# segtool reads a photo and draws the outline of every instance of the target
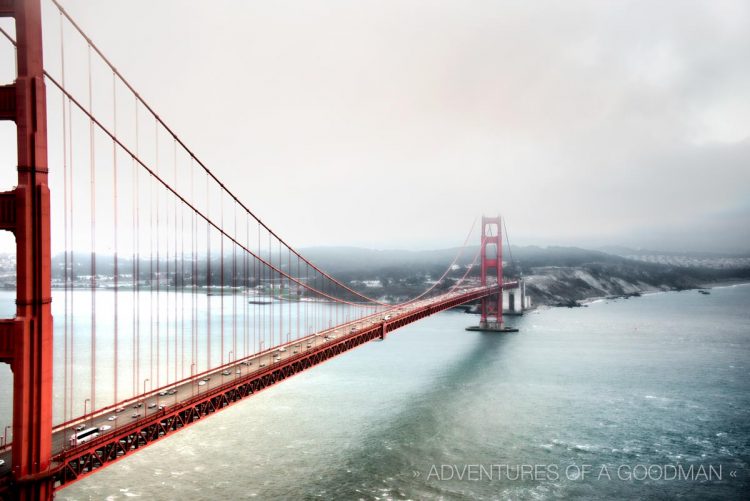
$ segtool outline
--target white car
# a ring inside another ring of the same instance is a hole
[[[113,427],[109,425],[103,425],[99,427],[99,431],[103,432],[111,429]]]
[[[5,463],[5,461],[1,459],[0,460],[0,467],[2,467]]]
[[[200,386],[203,386],[207,384],[205,380],[202,380],[198,382],[199,387]]]
[[[117,416],[116,415],[112,415],[107,418],[108,421],[113,421],[117,419]]]

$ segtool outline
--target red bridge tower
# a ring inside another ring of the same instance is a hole
[[[503,284],[502,249],[502,222],[500,216],[492,217],[482,216],[481,256],[481,286],[492,285],[488,278],[494,275],[494,283],[498,284],[499,288],[498,294],[481,299],[481,317],[479,326],[468,327],[467,330],[501,332],[517,332],[519,329],[505,327],[503,319]]]
[[[0,362],[9,363],[13,372],[12,481],[10,488],[12,499],[27,500],[46,500],[52,498],[51,468],[52,426],[52,366],[53,334],[51,308],[50,201],[47,164],[46,96],[42,55],[42,30],[40,0],[0,0],[0,17],[14,17],[16,30],[17,77],[13,84],[0,87],[0,119],[14,121],[17,127],[18,173],[17,188],[0,194],[0,229],[14,232],[17,249],[17,310],[15,318],[0,321]]]

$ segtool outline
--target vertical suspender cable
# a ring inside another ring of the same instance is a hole
[[[288,323],[287,342],[291,341],[292,321],[292,282],[288,278],[287,283],[288,289],[287,289],[288,315]],[[291,253],[287,252],[287,272],[290,276],[293,272],[291,266]]]
[[[69,252],[68,229],[68,179],[67,150],[67,120],[66,97],[64,93],[61,92],[62,110],[63,152],[63,209],[64,231],[64,267],[63,271],[64,293],[64,354],[63,401],[63,422],[68,421],[69,372],[68,333],[69,310],[68,308],[69,294]],[[60,13],[60,46],[61,68],[61,80],[64,87],[65,84],[65,64],[64,41],[64,26],[62,13]],[[68,441],[66,436],[63,442],[65,448]]]
[[[207,287],[207,299],[206,297],[207,305],[207,369],[212,367],[211,360],[211,284],[211,262],[210,225],[207,220],[206,228],[207,230],[207,271],[206,275]],[[206,211],[207,217],[210,217],[210,203],[209,178],[206,174]]]
[[[69,301],[70,311],[70,383],[70,397],[69,402],[70,408],[69,415],[73,418],[74,387],[74,369],[75,343],[74,314],[73,316],[75,295],[73,288],[73,282],[75,279],[75,252],[72,248],[70,251],[70,273],[69,277],[70,287]],[[68,97],[68,131],[70,144],[69,153],[69,199],[70,223],[69,228],[72,246],[72,237],[74,233],[75,218],[74,217],[74,205],[75,201],[74,192],[74,154],[72,110],[70,106],[70,100]]]
[[[275,327],[274,322],[275,318],[275,273],[273,270],[269,270],[270,282],[271,290],[271,304],[270,325],[269,329],[270,333],[270,342],[269,347],[275,346],[274,337],[274,331]],[[271,237],[270,232],[267,232],[268,238],[268,257],[269,263],[273,264],[273,256],[271,242]]]
[[[161,345],[160,332],[160,315],[161,311],[160,298],[160,243],[161,239],[160,216],[160,210],[159,189],[157,185],[154,190],[155,206],[155,221],[156,227],[155,232],[152,236],[152,243],[155,236],[156,240],[155,242],[156,258],[156,273],[154,277],[152,274],[152,284],[155,280],[156,304],[156,318],[155,327],[156,333],[155,337],[156,349],[156,373],[155,377],[156,387],[160,387],[161,362],[160,349]],[[155,160],[154,169],[158,175],[159,166],[158,121],[154,120],[154,138]],[[149,382],[152,386],[154,383],[154,378],[152,377]],[[151,181],[152,185],[156,184],[153,178]]]
[[[283,326],[284,328],[284,304],[283,297],[284,283],[285,277],[279,272],[279,295],[278,293],[279,301],[279,337],[278,344],[282,344],[284,341]],[[281,243],[279,240],[278,245],[278,264],[277,268],[281,270],[283,266],[283,263],[281,247]]]
[[[300,303],[302,300],[302,290],[297,283],[297,329],[296,336],[299,340],[300,334],[299,326],[300,312]],[[301,279],[299,272],[299,256],[297,256],[297,279]]]
[[[248,318],[249,310],[249,305],[248,301],[249,295],[245,293],[242,297],[244,314],[243,319],[243,350],[244,356],[248,355],[249,316]],[[247,293],[249,285],[249,271],[248,267],[249,261],[249,255],[247,252],[243,252],[244,259],[243,264],[244,262],[243,270],[244,282],[243,291]],[[245,223],[246,240],[245,245],[249,250],[250,246],[250,234],[249,219],[245,216]]]
[[[262,329],[261,319],[263,318],[263,309],[259,308],[258,299],[263,299],[256,296],[256,301],[253,305],[253,312],[256,316],[253,320],[253,325],[257,325],[253,339],[253,351],[256,352],[260,351],[260,336]],[[263,283],[260,277],[262,271],[260,268],[258,259],[253,258],[253,274],[256,294],[264,289],[259,285]],[[258,231],[258,254],[260,257],[260,225],[257,225]]]
[[[135,180],[134,184],[135,194],[135,213],[134,228],[135,258],[134,263],[135,273],[134,277],[135,289],[135,298],[136,308],[134,314],[135,336],[135,367],[133,383],[133,395],[138,395],[138,385],[141,374],[140,367],[141,355],[140,324],[141,326],[140,308],[141,304],[140,297],[140,284],[141,272],[140,267],[141,263],[140,250],[140,168],[137,164],[135,158],[133,158],[133,165]],[[139,156],[139,102],[136,96],[135,101],[135,148],[136,156]]]
[[[149,376],[148,380],[153,380],[154,354],[154,296],[154,262],[153,258],[154,250],[154,246],[153,242],[154,236],[154,207],[155,205],[153,201],[154,183],[153,179],[149,177],[149,222],[150,226],[149,235]],[[140,391],[145,391],[145,381],[142,387],[138,386]],[[138,382],[140,385],[140,378]]]
[[[178,316],[178,277],[177,273],[178,267],[177,244],[178,238],[178,227],[177,223],[178,215],[177,216],[179,200],[174,196],[174,276],[173,280],[174,304],[174,358],[175,362],[174,379],[175,383],[178,379],[178,338],[177,334]],[[174,176],[175,184],[178,185],[177,168],[177,148],[176,141],[173,141]],[[180,358],[181,376],[184,377],[184,348],[183,353]],[[184,345],[184,324],[181,322],[181,340]]]
[[[237,248],[235,243],[232,243],[233,256],[232,277],[232,282],[233,316],[232,314],[233,322],[233,330],[232,334],[233,338],[233,351],[234,359],[237,360],[237,311],[236,313],[237,305],[237,300],[236,296],[237,290],[237,253],[236,255]],[[234,237],[236,241],[238,239],[237,230],[237,225],[236,202],[233,202],[232,207],[233,207],[234,229]]]
[[[221,285],[220,292],[220,315],[221,327],[220,331],[221,343],[221,351],[220,364],[224,365],[225,346],[224,343],[224,289],[225,282],[224,269],[224,245],[225,237],[222,233],[220,236],[220,281]],[[220,213],[220,225],[223,232],[224,230],[224,200],[221,192],[219,193]]]
[[[266,337],[266,308],[262,308],[257,304],[260,314],[258,317],[258,350],[263,352],[263,343]],[[261,293],[265,294],[265,285],[264,281],[266,273],[265,267],[263,267],[259,259],[255,259],[258,267],[258,283]],[[258,225],[258,255],[262,255],[261,246],[261,242],[260,225]]]
[[[138,278],[137,257],[137,207],[138,203],[136,185],[137,167],[134,159],[132,159],[132,192],[133,196],[132,215],[132,283],[133,291],[132,293],[133,303],[132,328],[131,359],[131,395],[135,395],[136,389],[135,383],[136,379],[137,341],[137,324],[138,320],[137,315],[138,306],[137,287]]]
[[[90,211],[91,233],[91,263],[90,271],[91,277],[90,281],[91,291],[91,381],[90,401],[92,411],[96,410],[96,294],[96,259],[95,238],[96,221],[95,217],[96,213],[96,185],[95,162],[94,127],[93,120],[89,119],[90,138],[89,142],[90,156]],[[93,113],[92,100],[91,44],[88,44],[88,95],[89,101],[88,106],[89,112]]]
[[[113,166],[113,224],[114,266],[114,341],[113,372],[114,383],[113,396],[113,403],[118,403],[118,355],[119,341],[118,337],[119,333],[118,310],[119,306],[118,301],[119,272],[118,251],[118,178],[117,155],[117,147],[115,141],[112,142]],[[113,72],[112,77],[113,107],[113,126],[114,134],[117,135],[117,119],[116,80]]]
[[[193,372],[196,362],[197,341],[196,334],[197,308],[196,300],[197,278],[196,248],[197,244],[196,216],[194,212],[191,213],[191,229],[190,233],[191,247],[191,331],[191,376]],[[190,172],[191,194],[191,199],[195,200],[194,179],[194,169],[192,155],[190,158]]]

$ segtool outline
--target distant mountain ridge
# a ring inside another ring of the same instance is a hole
[[[682,256],[686,257],[705,258],[750,258],[750,251],[735,253],[709,252],[703,251],[668,251],[648,249],[638,248],[636,249],[624,246],[604,246],[597,249],[601,251],[609,254],[621,256],[638,255]]]
[[[399,250],[377,250],[355,247],[312,247],[300,249],[301,254],[323,269],[335,273],[355,274],[359,272],[369,272],[396,267],[401,268],[406,267],[424,269],[441,266],[445,268],[456,256],[461,248],[451,248],[421,251]],[[502,259],[509,264],[513,261],[524,268],[538,266],[574,266],[592,262],[622,262],[624,258],[599,251],[573,247],[551,246],[546,247],[532,246],[511,246],[510,251],[504,246]],[[479,250],[479,246],[467,246],[455,263],[462,267],[471,263]]]

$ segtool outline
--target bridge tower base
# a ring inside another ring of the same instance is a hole
[[[517,332],[520,330],[517,328],[511,327],[495,322],[480,322],[480,325],[476,326],[472,326],[466,327],[467,331],[494,332],[501,332],[508,333],[513,332]]]
[[[517,332],[518,329],[505,326],[503,318],[503,279],[502,256],[502,224],[500,216],[494,217],[488,217],[482,216],[481,254],[481,286],[488,285],[488,278],[490,270],[494,270],[495,279],[499,288],[498,293],[492,296],[486,297],[481,300],[481,318],[478,326],[469,326],[466,330],[473,331],[496,332]]]

